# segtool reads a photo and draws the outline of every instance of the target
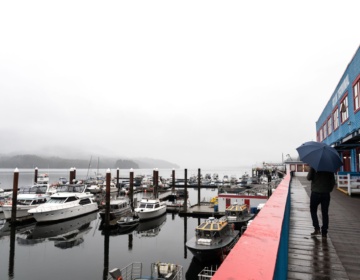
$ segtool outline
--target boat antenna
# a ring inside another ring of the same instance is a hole
[[[89,171],[91,167],[92,156],[91,156],[88,168],[86,178],[87,180],[88,178]]]

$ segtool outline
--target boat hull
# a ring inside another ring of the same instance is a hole
[[[32,213],[34,217],[37,222],[51,222],[69,219],[80,216],[88,214],[94,212],[98,210],[98,207],[96,203],[90,203],[92,204],[83,205],[79,205],[71,207],[65,208],[60,208],[62,207],[52,209],[48,209],[41,212],[40,211]]]
[[[140,220],[144,220],[153,219],[158,217],[161,216],[166,213],[166,207],[167,206],[163,205],[162,206],[154,210],[148,211],[144,210],[136,211],[136,213],[138,216]]]
[[[232,235],[225,238],[221,243],[213,245],[201,245],[197,244],[197,240],[195,236],[187,242],[186,246],[194,256],[197,259],[201,262],[210,262],[214,261],[223,260],[237,242],[239,238],[239,231],[234,230]]]
[[[32,216],[32,214],[29,214],[28,211],[29,210],[34,208],[38,206],[38,205],[31,206],[27,205],[25,206],[17,206],[16,211],[16,219],[29,218],[33,217]],[[12,205],[6,206],[4,204],[3,209],[4,218],[7,220],[11,220],[12,214]]]

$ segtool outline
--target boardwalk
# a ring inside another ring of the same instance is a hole
[[[330,219],[328,238],[324,240],[320,237],[311,238],[310,234],[313,230],[309,209],[309,203],[310,183],[303,177],[294,177],[291,184],[291,202],[289,254],[288,279],[349,279],[351,280],[360,279],[360,245],[359,241],[360,235],[360,196],[350,197],[335,189],[332,193],[329,213]]]

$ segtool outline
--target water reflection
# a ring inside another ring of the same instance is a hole
[[[30,223],[26,223],[18,224],[14,227],[13,228],[15,229],[15,233],[22,234],[20,233],[25,233],[30,230],[32,230],[35,226],[36,223],[34,221]],[[0,239],[3,237],[12,235],[11,234],[11,232],[12,226],[11,228],[11,223],[7,221],[2,221],[3,223],[0,222]]]
[[[84,241],[83,236],[88,233],[91,229],[90,224],[97,218],[97,214],[98,213],[94,212],[87,215],[68,220],[61,222],[46,224],[36,224],[32,229],[30,228],[23,232],[18,236],[17,241],[19,245],[33,245],[47,240],[54,241],[54,246],[61,249],[66,249],[71,248],[80,244]]]
[[[15,226],[11,227],[10,228],[10,244],[9,261],[9,266],[8,275],[10,279],[13,279],[14,275],[15,256],[15,240],[16,230]]]
[[[167,216],[166,213],[161,216],[157,218],[149,220],[144,221],[140,221],[135,233],[137,237],[154,237],[158,235],[161,230],[161,227],[165,224]]]

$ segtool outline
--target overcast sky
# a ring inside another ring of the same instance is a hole
[[[0,1],[0,154],[34,152],[39,156],[52,154],[73,158],[79,156],[145,157],[166,160],[187,168],[250,166],[263,162],[280,162],[288,154],[297,158],[296,147],[309,140],[316,140],[315,123],[333,92],[359,44],[360,25],[359,21],[360,1],[210,1],[149,1]]]

